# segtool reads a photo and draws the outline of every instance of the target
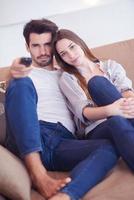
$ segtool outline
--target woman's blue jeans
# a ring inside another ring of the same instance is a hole
[[[87,138],[94,139],[108,139],[112,142],[113,142],[117,150],[122,157],[127,163],[132,170],[134,170],[134,153],[133,155],[134,147],[134,119],[129,119],[129,120],[120,116],[113,116],[108,118],[106,118],[108,119],[99,125],[88,134]],[[109,80],[104,77],[98,76],[96,76],[89,80],[88,85],[88,89],[91,96],[94,102],[99,106],[104,106],[112,103],[122,97],[120,93],[116,88]]]
[[[38,121],[37,110],[36,112],[37,106],[38,96],[36,92],[35,88],[30,78],[22,78],[20,79],[12,80],[7,90],[6,95],[6,104],[5,102],[7,125],[7,140],[6,144],[9,149],[14,152],[23,157],[27,154],[36,151],[40,153],[41,158],[44,165],[47,170],[66,171],[70,171],[70,176],[72,177],[72,181],[68,185],[64,187],[61,191],[66,193],[70,196],[72,200],[78,200],[90,189],[102,180],[110,169],[117,163],[118,155],[115,149],[110,142],[106,139],[78,140],[74,138],[74,137],[60,122],[54,123],[43,121]],[[44,93],[45,96],[45,90]]]

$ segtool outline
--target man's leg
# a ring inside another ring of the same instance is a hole
[[[58,189],[62,187],[68,183],[68,179],[63,179],[57,180],[52,178],[47,174],[46,169],[42,167],[42,163],[38,152],[42,152],[41,132],[40,127],[38,120],[37,113],[37,96],[36,91],[32,82],[30,78],[23,78],[17,79],[12,81],[9,86],[6,93],[6,110],[7,124],[8,134],[7,147],[12,151],[20,156],[24,159],[32,181],[34,185],[35,185],[37,189],[44,197],[48,197],[55,193]],[[36,162],[36,168],[34,167]]]
[[[10,150],[14,151],[16,149],[11,149],[15,146],[16,143],[16,148],[19,151],[17,152],[21,157],[25,154],[27,154],[31,151],[40,151],[41,149],[40,133],[40,129],[36,110],[37,104],[37,96],[36,91],[32,82],[30,78],[22,78],[18,79],[12,80],[7,89],[6,94],[5,111],[6,109],[7,130],[8,134],[7,145],[8,146]]]

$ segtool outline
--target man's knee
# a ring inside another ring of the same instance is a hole
[[[34,88],[34,86],[32,80],[28,77],[23,77],[25,78],[21,78],[13,79],[10,81],[6,91],[6,95],[9,95],[7,94],[11,92],[11,91],[15,92],[16,91],[20,91],[20,95],[22,91],[25,91],[29,88]]]
[[[26,77],[24,78],[13,79],[10,83],[6,91],[6,102],[8,102],[8,104],[11,99],[14,100],[20,99],[24,100],[24,99],[29,97],[30,99],[31,97],[35,99],[37,103],[37,95],[36,90],[32,81],[29,77]]]
[[[30,78],[29,77],[26,77],[22,78],[12,79],[9,83],[8,88],[16,87],[22,85],[22,86],[26,84],[31,84],[32,82]]]

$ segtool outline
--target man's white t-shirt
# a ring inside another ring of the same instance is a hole
[[[50,71],[49,71],[45,69],[34,67],[29,76],[32,80],[34,85],[35,86],[38,97],[37,110],[38,115],[38,119],[41,120],[49,122],[57,123],[58,122],[62,123],[66,128],[74,134],[75,130],[75,127],[72,115],[70,111],[68,110],[65,97],[62,93],[59,87],[59,81],[61,74],[60,70]]]

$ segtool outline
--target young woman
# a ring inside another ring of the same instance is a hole
[[[134,169],[134,157],[133,153],[134,145],[134,100],[134,95],[132,87],[132,83],[127,77],[125,71],[121,65],[112,60],[108,60],[103,62],[98,60],[91,52],[83,40],[74,33],[68,30],[62,29],[58,31],[56,40],[54,48],[55,50],[55,56],[58,63],[64,71],[61,77],[60,82],[60,86],[62,91],[66,97],[68,102],[68,106],[76,117],[85,127],[85,135],[82,137],[93,139],[106,138],[113,142],[118,152],[126,162],[133,171]],[[59,193],[50,200],[59,200],[63,194]]]

